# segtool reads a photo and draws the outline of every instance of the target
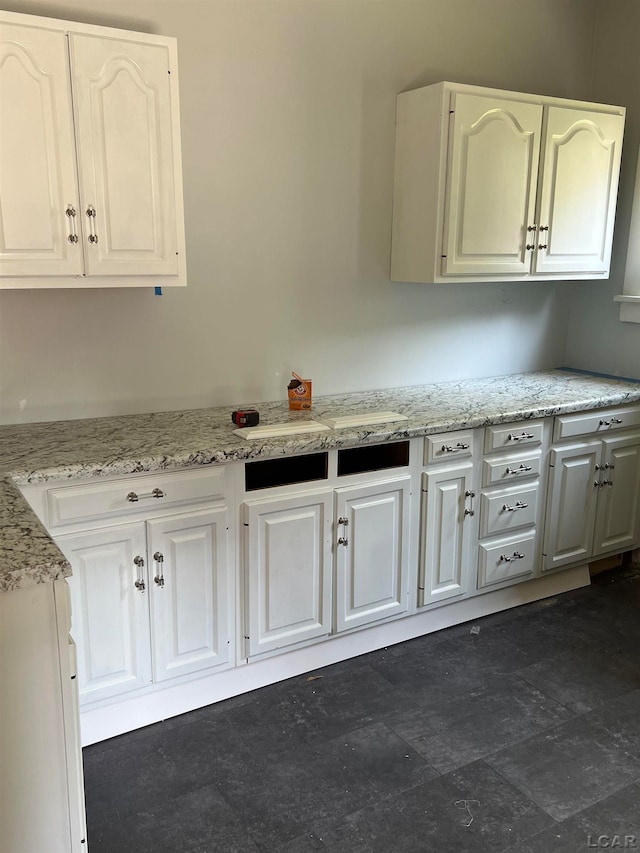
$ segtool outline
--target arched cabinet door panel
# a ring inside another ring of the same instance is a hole
[[[71,74],[74,96],[80,184],[83,203],[82,217],[87,233],[85,252],[88,275],[172,275],[178,272],[174,167],[171,127],[170,63],[167,46],[72,33],[70,37]]]
[[[71,96],[68,79],[67,44],[65,33],[32,27],[2,23],[0,34],[0,267],[4,276],[57,275],[81,275],[83,270],[82,241],[77,235],[79,202],[75,166]]]
[[[527,248],[527,226],[534,223],[535,197],[543,109],[541,105],[466,94],[454,94],[452,100],[448,190],[445,205],[445,225],[442,274],[529,273],[532,255]]]
[[[605,273],[609,270],[624,122],[623,116],[550,106],[546,113],[542,155],[538,222],[539,228],[538,250],[535,255],[535,273]]]

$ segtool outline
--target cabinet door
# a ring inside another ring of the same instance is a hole
[[[458,93],[452,96],[452,102],[442,270],[443,275],[527,274],[531,271],[531,253],[526,247],[529,242],[527,226],[534,223],[535,198],[542,117],[542,105]]]
[[[607,552],[620,552],[632,548],[640,538],[640,433],[632,436],[603,439],[605,450],[601,479],[603,486],[599,489],[597,517],[594,544],[594,554],[598,555]]]
[[[247,654],[254,655],[325,635],[331,630],[331,544],[332,492],[298,494],[283,498],[248,501],[244,505],[249,637]]]
[[[72,110],[68,73],[66,34],[39,28],[2,23],[0,27],[0,183],[1,213],[0,242],[0,275],[16,277],[38,275],[80,275],[83,271],[81,242],[70,242],[68,236],[74,234],[79,217],[66,216],[67,207],[79,213],[79,204],[75,166]]]
[[[536,253],[535,273],[605,273],[609,270],[624,122],[624,117],[561,107],[549,106],[546,113],[541,170],[540,201],[537,222],[541,229],[536,242],[541,246]]]
[[[148,521],[149,563],[149,582],[151,589],[153,668],[155,682],[181,675],[217,666],[229,662],[230,639],[228,627],[229,623],[227,537],[227,509],[223,507],[213,510],[206,510]]]
[[[336,537],[336,627],[338,631],[367,624],[389,616],[405,612],[407,608],[408,540],[410,499],[410,476],[405,476],[373,484],[341,488],[336,491],[337,530]]]
[[[118,695],[142,687],[151,681],[151,663],[149,633],[149,593],[144,563],[135,566],[134,559],[144,560],[146,542],[144,524],[140,522],[87,532],[56,537],[56,542],[73,566],[73,576],[68,579],[72,602],[72,633],[77,643],[80,704]],[[136,580],[145,587],[135,587]]]
[[[69,35],[83,223],[87,232],[85,243],[86,270],[88,275],[169,275],[178,273],[176,214],[176,169],[172,121],[177,121],[177,115],[172,115],[170,64],[168,46],[73,33]]]
[[[466,494],[472,490],[472,462],[462,465],[423,473],[423,486],[419,603],[423,605],[461,595],[468,591],[468,576],[471,534],[470,528],[472,516],[469,512],[473,498]]]
[[[591,555],[598,491],[599,472],[596,467],[600,461],[602,444],[599,439],[589,442],[583,442],[551,451],[551,463],[543,551],[543,571],[588,559]]]

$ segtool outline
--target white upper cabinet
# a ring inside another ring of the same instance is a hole
[[[400,94],[397,101],[395,170],[391,278],[397,281],[444,282],[603,278],[608,275],[611,250],[625,110],[620,108],[448,83],[443,83]]]
[[[175,39],[0,12],[0,142],[2,149],[0,168],[1,225],[0,232],[0,288],[186,285],[176,45]]]

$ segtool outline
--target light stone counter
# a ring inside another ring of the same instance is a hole
[[[368,412],[393,411],[409,416],[403,423],[306,434],[249,442],[235,434],[228,407],[0,427],[0,470],[6,474],[0,481],[0,592],[70,575],[70,568],[15,486],[31,483],[113,476],[300,453],[421,436],[432,433],[640,402],[640,383],[559,370],[315,398],[312,412],[290,413],[286,402],[257,403],[262,425]]]

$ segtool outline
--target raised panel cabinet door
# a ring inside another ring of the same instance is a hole
[[[410,475],[373,484],[341,488],[336,491],[336,631],[368,624],[383,618],[405,612],[407,608],[408,540],[410,501]]]
[[[86,532],[59,536],[55,541],[72,564],[73,574],[68,580],[72,604],[72,634],[77,644],[79,692],[81,704],[115,696],[143,687],[151,681],[151,659],[149,629],[149,594],[145,562],[146,542],[144,523],[139,522]]]
[[[526,246],[531,242],[527,228],[534,223],[535,199],[542,118],[542,105],[470,94],[454,93],[452,97],[442,268],[443,275],[528,274],[531,267],[531,252]]]
[[[594,543],[594,554],[598,555],[608,552],[619,552],[630,549],[640,540],[640,434],[630,436],[603,439],[605,450],[604,463],[600,473],[603,485],[599,488],[598,507]]]
[[[549,106],[546,113],[541,168],[540,202],[537,223],[539,227],[534,269],[535,273],[608,273],[610,260],[624,124],[624,116]]]
[[[79,203],[75,163],[72,108],[69,81],[67,43],[65,33],[1,22],[0,27],[0,276],[7,277],[46,275],[81,275],[83,271],[82,244],[79,235]]]
[[[461,465],[423,473],[422,484],[422,517],[419,598],[419,604],[424,605],[462,595],[468,591],[471,535],[471,500],[473,464],[469,462]]]
[[[598,493],[599,469],[602,446],[600,439],[571,445],[551,451],[550,471],[543,550],[543,571],[588,559],[591,555]]]
[[[159,681],[225,664],[230,657],[227,538],[227,508],[223,507],[148,521],[149,573],[154,680]]]
[[[248,501],[243,506],[245,531],[246,591],[248,602],[248,655],[254,655],[330,634],[331,626],[332,553],[330,540],[333,496],[329,490],[280,498]]]
[[[176,199],[177,163],[172,123],[178,119],[172,99],[172,85],[169,49],[167,45],[117,39],[94,35],[73,33],[69,36],[83,222],[86,229],[85,250],[87,275],[173,275],[178,273],[178,241],[176,221]]]

